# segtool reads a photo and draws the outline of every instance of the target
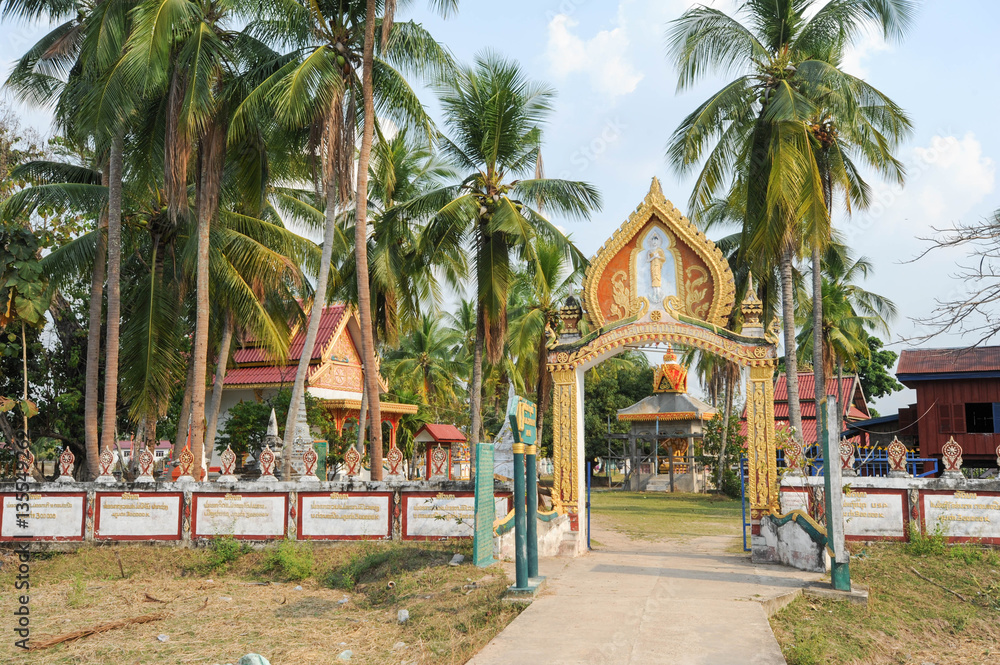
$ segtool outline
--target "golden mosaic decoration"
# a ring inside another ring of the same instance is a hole
[[[611,259],[646,226],[654,216],[659,219],[673,241],[680,241],[689,246],[709,268],[709,274],[702,275],[689,270],[676,282],[682,304],[698,303],[697,292],[701,289],[703,298],[709,281],[715,286],[715,292],[711,303],[690,313],[712,324],[724,326],[735,300],[735,287],[733,277],[728,265],[719,249],[665,198],[658,179],[653,178],[650,189],[643,201],[608,241],[604,244],[591,261],[584,278],[583,293],[587,315],[594,329],[608,324],[598,305],[597,289],[599,281]],[[620,320],[639,312],[633,311],[634,285],[630,290],[629,277],[621,270],[612,277],[615,303],[609,311]]]

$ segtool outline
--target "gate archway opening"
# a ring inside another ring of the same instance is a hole
[[[778,508],[778,483],[774,427],[773,376],[777,360],[777,332],[761,323],[762,305],[751,284],[740,306],[743,324],[739,334],[726,328],[735,300],[735,281],[722,252],[666,199],[655,177],[644,200],[592,259],[585,276],[581,302],[567,304],[562,313],[561,335],[548,352],[548,367],[553,379],[552,418],[554,475],[552,497],[556,509],[568,515],[581,540],[587,537],[579,527],[585,508],[584,375],[587,370],[628,349],[668,343],[712,353],[748,369],[746,391],[748,478],[747,490],[753,531],[758,532],[760,516]]]

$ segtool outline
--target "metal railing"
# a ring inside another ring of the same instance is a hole
[[[887,452],[882,448],[859,448],[856,452],[854,468],[859,477],[889,477],[890,466]],[[925,458],[917,457],[915,453],[907,453],[907,471],[914,477],[929,477],[937,475],[939,468],[939,460],[935,458]],[[823,476],[824,460],[819,454],[818,448],[814,447],[806,450],[806,457],[805,472],[811,476]],[[783,451],[777,451],[778,468],[785,468]],[[810,458],[810,453],[818,455]]]

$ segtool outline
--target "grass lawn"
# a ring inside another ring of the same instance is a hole
[[[770,622],[789,665],[844,664],[880,665],[885,664],[984,665],[1000,663],[1000,553],[975,546],[948,546],[934,537],[922,537],[910,544],[882,544],[854,547],[851,565],[852,580],[870,587],[869,606],[800,597],[773,617]],[[964,600],[920,578],[913,570],[962,596]]]
[[[690,537],[712,535],[726,535],[739,536],[741,532],[741,506],[739,501],[715,495],[671,493],[637,493],[613,491],[592,493],[592,511],[604,525],[634,538],[660,539],[670,537]]]
[[[160,619],[116,629],[27,653],[14,648],[12,637],[0,643],[0,663],[65,664],[74,663],[234,663],[247,652],[261,653],[275,665],[329,665],[345,650],[352,650],[351,664],[413,663],[446,665],[463,663],[514,618],[520,609],[500,599],[509,583],[500,566],[480,570],[467,563],[456,567],[446,565],[456,551],[471,557],[470,542],[424,543],[349,543],[322,547],[288,542],[262,551],[249,550],[236,541],[223,539],[210,548],[192,550],[150,546],[86,547],[72,553],[46,555],[31,561],[31,644],[38,646],[49,638],[119,620],[149,615],[163,615]],[[0,556],[0,612],[8,629],[14,606],[15,558],[5,551]],[[402,625],[397,622],[397,610],[408,609],[410,620]]]

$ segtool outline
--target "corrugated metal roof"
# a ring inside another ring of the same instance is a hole
[[[436,442],[466,442],[466,437],[456,426],[449,424],[437,424],[429,423],[422,426],[415,436],[419,436],[419,434],[425,430],[431,435]]]
[[[329,343],[340,324],[344,314],[347,310],[347,306],[343,303],[331,305],[326,307],[320,319],[319,329],[311,360],[318,360],[322,358],[322,351]],[[250,346],[237,350],[234,355],[235,364],[270,362],[273,361],[262,348]],[[288,358],[291,363],[299,360],[305,343],[306,330],[304,325],[298,331],[290,344]]]
[[[906,349],[901,351],[895,374],[927,374],[1000,371],[1000,346],[985,346],[972,348]]]
[[[815,401],[815,375],[810,373],[798,373],[798,383],[800,403],[808,400]],[[827,394],[841,394],[845,396],[845,401],[849,401],[853,397],[853,393],[855,377],[853,375],[842,379],[841,390],[838,391],[837,378],[830,378],[826,380]],[[780,374],[775,385],[775,401],[787,402],[788,396],[786,375]]]

